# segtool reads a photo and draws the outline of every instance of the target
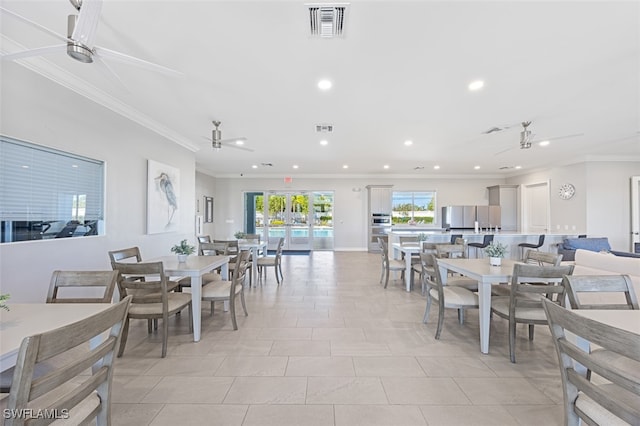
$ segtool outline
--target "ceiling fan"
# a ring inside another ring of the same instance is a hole
[[[72,58],[83,63],[96,63],[105,68],[120,82],[120,79],[104,60],[105,59],[117,61],[164,74],[175,75],[181,75],[181,72],[150,62],[115,51],[94,45],[96,32],[100,17],[103,0],[70,0],[71,4],[80,13],[68,15],[67,24],[67,33],[66,37],[48,28],[0,6],[1,11],[30,25],[60,40],[66,44],[41,47],[0,56],[2,60],[13,60],[56,53],[66,50],[67,54]]]
[[[217,151],[221,149],[223,145],[232,148],[234,148],[246,151],[253,152],[253,150],[242,146],[248,140],[244,137],[229,139],[222,139],[221,131],[219,129],[221,122],[213,120],[212,122],[215,128],[212,131],[212,135],[211,140],[213,149]]]
[[[536,138],[536,135],[532,133],[529,127],[532,123],[532,121],[524,121],[521,123],[522,129],[520,133],[520,138],[519,145],[520,149],[529,149],[535,144],[540,144],[556,140],[565,139],[581,136],[584,134],[582,133],[573,134],[561,136],[548,138]],[[511,147],[504,150],[498,152],[494,155],[498,155],[508,151],[517,148],[515,147]]]

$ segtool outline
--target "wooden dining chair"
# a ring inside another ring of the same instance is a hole
[[[640,339],[637,334],[624,330],[581,316],[546,299],[542,299],[543,308],[550,328],[559,363],[563,389],[564,411],[564,426],[578,426],[582,422],[589,425],[640,424],[640,375],[638,374],[640,362]],[[583,351],[576,343],[576,336],[618,356],[618,362],[614,364],[598,356],[596,352]],[[604,378],[593,382],[576,370],[578,364]],[[566,332],[572,333],[570,338]]]
[[[112,269],[117,269],[114,267],[114,263],[134,262],[138,263],[142,262],[142,258],[140,250],[137,246],[128,248],[110,251],[108,253],[111,263]],[[168,283],[169,291],[180,291],[181,293],[183,287],[191,287],[191,278],[187,276],[185,277],[170,277]],[[144,281],[145,277],[143,276],[128,275],[123,278],[132,281]]]
[[[282,271],[282,253],[285,239],[282,237],[280,237],[276,247],[276,251],[274,256],[261,256],[256,260],[258,269],[258,274],[261,280],[262,278],[262,271],[264,271],[264,278],[266,282],[266,268],[273,267],[276,279],[278,285],[280,285],[284,278]]]
[[[386,289],[388,284],[390,272],[395,271],[400,271],[403,280],[406,268],[405,262],[400,260],[394,259],[390,259],[388,253],[388,246],[385,240],[379,237],[377,238],[381,254],[381,262],[382,270],[380,279],[380,283],[384,282],[384,288]]]
[[[8,399],[6,413],[23,413],[16,416],[5,416],[5,426],[20,426],[30,424],[48,424],[53,420],[46,417],[37,417],[30,421],[27,414],[67,417],[65,424],[92,424],[93,418],[98,426],[106,426],[111,424],[111,396],[114,356],[120,342],[131,299],[127,297],[103,311],[79,321],[44,333],[25,337],[20,347],[13,377],[13,383]],[[38,365],[56,357],[67,357],[69,362],[54,364],[55,368],[43,376],[33,377]],[[79,346],[87,347],[87,351],[76,351]]]
[[[574,265],[558,266],[543,266],[524,264],[514,264],[511,280],[510,296],[492,297],[491,312],[503,318],[508,320],[509,336],[509,351],[511,363],[515,363],[516,324],[520,323],[528,324],[529,340],[533,340],[534,334],[534,325],[539,324],[547,324],[547,320],[542,307],[542,299],[554,294],[558,295],[556,303],[560,303],[564,298],[563,277],[573,273]]]
[[[465,258],[465,246],[462,244],[438,244],[435,246],[436,252],[436,258]],[[469,290],[477,292],[478,290],[478,281],[474,279],[451,273],[447,278],[446,286],[456,286],[465,288]]]
[[[198,252],[200,256],[228,255],[228,242],[200,242]],[[209,272],[202,275],[202,284],[204,285],[211,282],[221,280],[220,269],[219,267],[218,270]]]
[[[464,323],[465,310],[471,308],[479,308],[479,302],[478,295],[470,290],[460,286],[455,286],[443,285],[438,263],[438,259],[432,254],[428,253],[421,253],[421,261],[423,268],[433,270],[432,274],[424,274],[423,279],[426,290],[427,299],[425,311],[423,318],[423,323],[427,323],[433,299],[438,303],[438,321],[435,338],[439,339],[442,331],[444,319],[444,313],[446,308],[457,309],[460,324]]]
[[[251,254],[247,251],[241,251],[238,256],[231,280],[217,280],[204,285],[202,289],[202,301],[211,301],[211,315],[214,315],[214,302],[219,301],[229,301],[229,307],[232,324],[234,330],[238,329],[236,317],[236,297],[239,296],[245,315],[248,316],[244,295],[244,283],[247,271],[250,266],[249,258]]]
[[[193,333],[192,310],[192,301],[190,293],[169,292],[168,287],[168,280],[165,274],[162,262],[138,263],[122,263],[116,262],[114,266],[121,274],[118,284],[121,297],[132,296],[131,304],[125,324],[118,357],[122,357],[126,344],[130,319],[162,320],[162,357],[166,357],[168,336],[169,317],[187,308],[189,313],[189,330]],[[153,277],[142,281],[132,281],[122,278],[128,275]],[[150,326],[148,332],[152,332]]]

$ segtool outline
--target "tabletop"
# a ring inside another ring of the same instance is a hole
[[[49,331],[78,321],[100,312],[113,305],[106,303],[63,303],[47,304],[43,303],[25,304],[9,303],[9,311],[0,310],[0,372],[14,366],[17,359],[18,351],[22,341],[25,337]]]

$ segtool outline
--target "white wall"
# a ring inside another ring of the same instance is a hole
[[[100,236],[0,244],[0,292],[11,294],[11,302],[44,302],[52,272],[57,269],[75,270],[110,269],[107,251],[137,245],[145,258],[170,254],[170,247],[184,237],[194,242],[195,154],[122,117],[13,63],[2,64],[1,109],[0,131],[7,136],[106,161],[106,235]],[[180,169],[181,195],[179,202],[180,232],[146,235],[146,202],[147,158],[171,165]],[[24,78],[15,78],[16,73],[30,73],[28,84],[19,84]],[[41,97],[44,87],[50,96],[46,98]],[[68,105],[74,106],[70,111]]]
[[[216,200],[214,212],[215,220],[213,237],[218,238],[228,238],[243,227],[244,212],[243,193],[249,191],[266,191],[270,190],[289,191],[301,190],[318,191],[334,191],[334,250],[367,250],[367,193],[366,186],[379,184],[394,185],[392,189],[402,191],[437,190],[437,206],[468,204],[488,205],[488,186],[504,183],[504,179],[443,179],[421,178],[409,179],[376,177],[372,178],[350,178],[346,177],[326,178],[294,178],[291,184],[285,185],[283,179],[243,177],[239,178],[215,178],[215,194]],[[361,192],[354,192],[353,188],[359,188]]]
[[[630,251],[630,177],[640,174],[640,161],[617,162],[589,162],[553,168],[542,172],[523,175],[506,180],[511,184],[525,184],[550,180],[550,211],[552,232],[566,233],[565,226],[569,227],[568,232],[574,234],[585,234],[596,237],[608,237],[613,250]],[[576,195],[569,200],[561,200],[558,195],[559,186],[564,183],[572,183],[576,189]]]

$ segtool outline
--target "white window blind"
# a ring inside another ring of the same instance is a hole
[[[9,138],[0,135],[0,221],[2,221],[3,242],[18,241],[25,239],[39,239],[36,234],[27,238],[9,234],[21,234],[15,229],[33,228],[34,223],[41,222],[45,224],[45,228],[56,230],[76,220],[79,226],[77,234],[84,234],[94,230],[89,235],[95,235],[94,225],[104,217],[104,162]],[[52,232],[42,238],[58,236]],[[69,236],[77,236],[75,230]]]

